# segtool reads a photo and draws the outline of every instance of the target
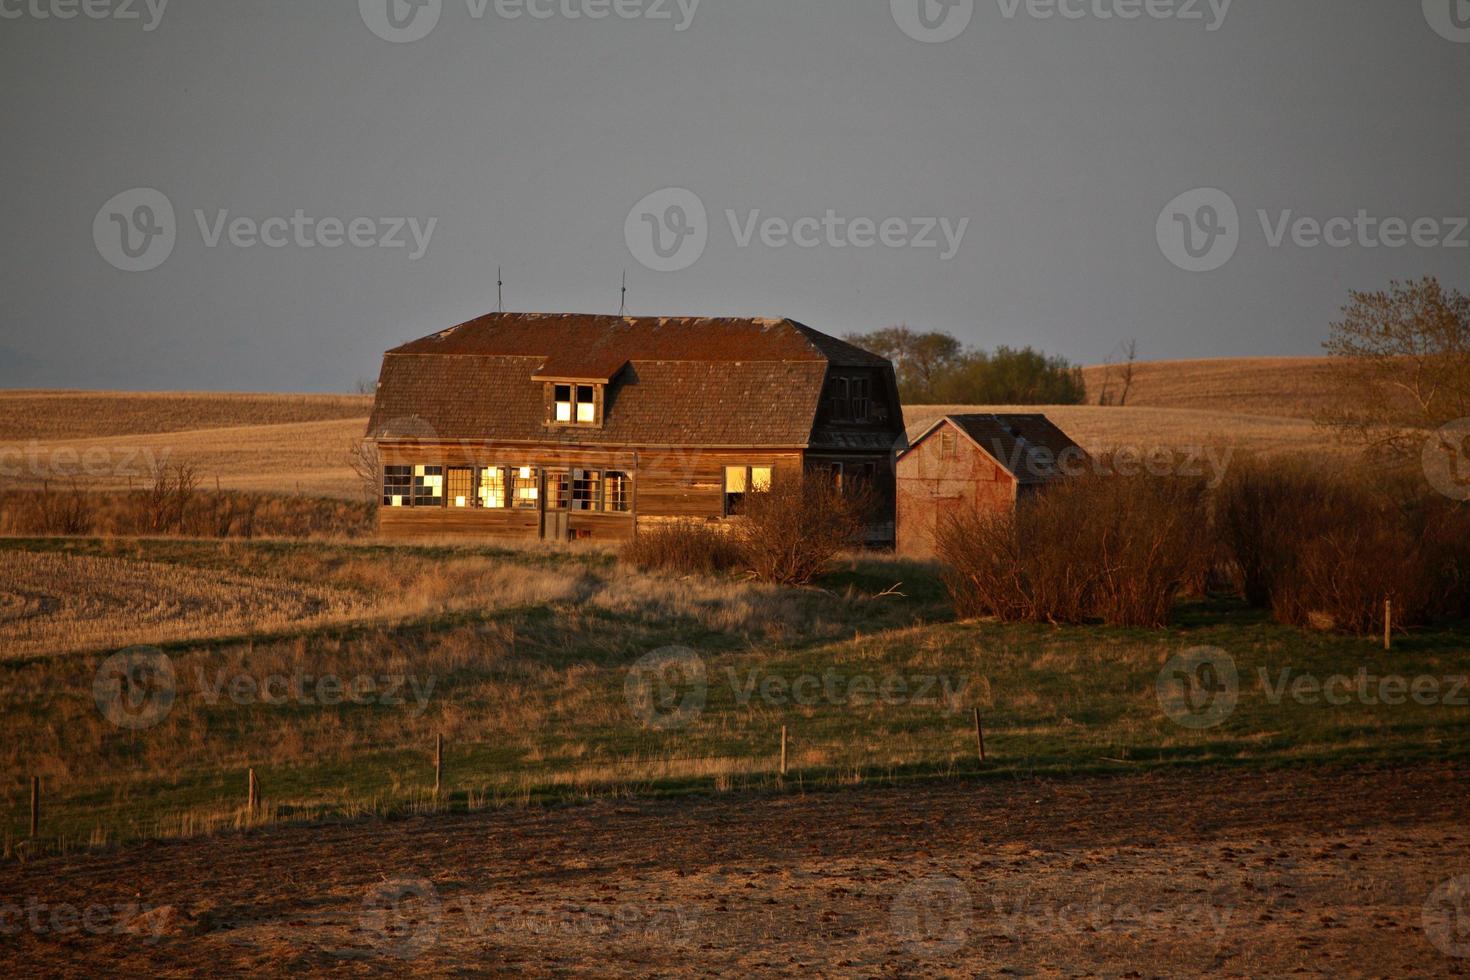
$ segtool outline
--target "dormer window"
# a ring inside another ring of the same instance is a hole
[[[832,421],[864,423],[874,421],[871,378],[865,376],[845,377],[838,376],[831,379],[828,386],[829,415]]]
[[[557,425],[600,425],[600,409],[599,386],[582,384],[559,383],[553,385],[553,409],[552,422]]]

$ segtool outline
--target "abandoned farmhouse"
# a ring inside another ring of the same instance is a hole
[[[385,354],[368,435],[377,447],[382,479],[379,530],[386,536],[622,541],[658,522],[693,519],[720,522],[738,514],[744,494],[766,488],[782,473],[816,472],[844,486],[865,485],[875,506],[864,543],[929,558],[942,520],[961,509],[1003,509],[1061,475],[1055,462],[1082,450],[1043,415],[952,415],[907,438],[893,367],[887,360],[788,319],[639,318],[550,314],[493,314],[403,345]]]
[[[767,487],[777,473],[820,470],[839,482],[867,482],[878,502],[868,542],[894,544],[894,453],[905,435],[893,369],[889,361],[788,319],[631,318],[587,315],[493,314],[406,344],[385,354],[368,435],[377,445],[383,476],[380,529],[384,535],[623,540],[652,523],[674,519],[722,520],[737,512],[744,494]]]

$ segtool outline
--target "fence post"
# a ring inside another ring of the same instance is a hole
[[[435,798],[438,799],[441,793],[442,785],[444,739],[442,733],[436,736],[435,761],[435,775],[434,790]]]
[[[258,811],[260,802],[260,789],[255,769],[250,766],[248,773],[247,806],[250,815],[254,816]]]
[[[1385,651],[1391,651],[1392,637],[1391,633],[1392,625],[1392,603],[1391,596],[1386,596],[1384,606],[1384,647]]]
[[[780,775],[784,777],[787,773],[787,751],[788,737],[787,726],[783,725],[781,729],[780,760]]]
[[[977,746],[979,755],[979,759],[982,764],[986,761],[986,753],[983,729],[981,717],[978,706],[973,709],[974,728],[977,741]]]
[[[30,838],[37,838],[39,831],[40,809],[40,780],[38,776],[33,776],[31,782],[30,827],[29,825]]]

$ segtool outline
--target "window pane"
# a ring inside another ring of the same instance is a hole
[[[554,385],[555,421],[559,423],[570,423],[573,418],[572,385]]]
[[[507,490],[506,470],[501,467],[481,469],[478,493],[481,508],[502,509],[506,507]]]
[[[413,507],[429,506],[436,507],[443,505],[445,485],[444,468],[440,466],[418,466],[414,468],[413,485]]]
[[[598,498],[601,481],[601,475],[598,471],[578,470],[573,472],[571,503],[571,509],[578,511],[592,511],[597,509]]]
[[[772,476],[772,467],[754,467],[751,471],[751,489],[756,492],[765,492],[771,490]]]
[[[595,405],[591,402],[579,402],[577,406],[577,423],[588,424],[595,423]]]
[[[539,501],[539,482],[536,470],[531,467],[523,467],[516,473],[515,482],[515,495],[517,509],[537,509]]]
[[[605,488],[605,510],[609,512],[626,513],[631,512],[631,481],[626,473],[610,472],[606,475]]]
[[[474,470],[467,468],[453,468],[448,471],[447,480],[447,492],[450,506],[456,508],[469,508],[477,506],[476,496],[474,490]]]
[[[570,501],[570,474],[566,471],[547,471],[547,509],[564,510],[568,509]]]
[[[412,506],[413,468],[408,466],[389,466],[384,468],[383,493],[383,506],[396,507]]]
[[[727,493],[742,493],[746,492],[747,472],[747,467],[726,467],[726,476],[725,480]]]

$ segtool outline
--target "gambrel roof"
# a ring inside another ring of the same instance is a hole
[[[841,435],[862,444],[853,448],[888,449],[901,433],[901,416],[889,361],[788,319],[638,318],[612,316],[514,313],[489,315],[395,348],[385,355],[368,436],[534,443],[570,440],[583,444],[668,446],[805,448],[812,445],[829,367],[879,371],[874,397],[888,403],[889,422]],[[545,382],[607,383],[603,425],[556,430],[546,424]]]

